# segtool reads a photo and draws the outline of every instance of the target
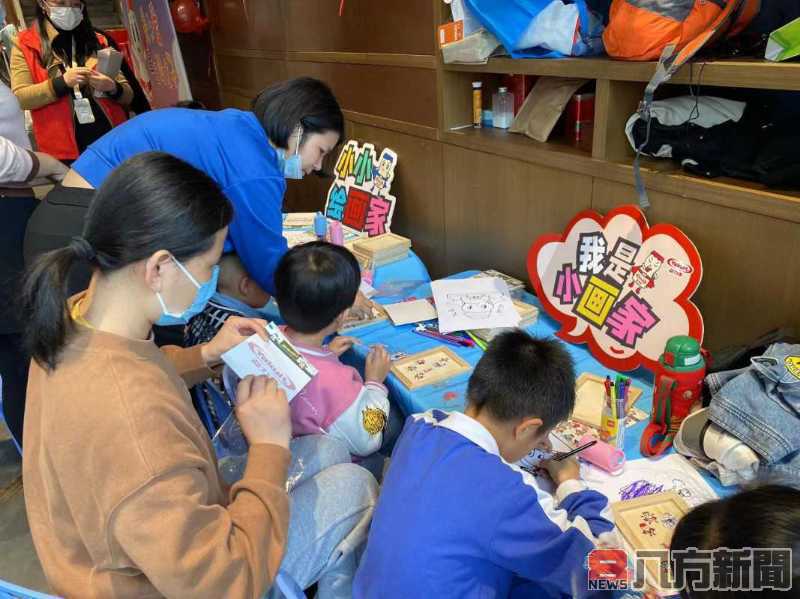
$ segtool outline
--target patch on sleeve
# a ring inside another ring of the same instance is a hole
[[[785,360],[785,366],[788,372],[796,378],[800,380],[800,356],[788,356]]]
[[[387,420],[387,416],[385,412],[378,408],[365,408],[362,412],[362,427],[371,435],[375,435],[381,433],[386,426]]]

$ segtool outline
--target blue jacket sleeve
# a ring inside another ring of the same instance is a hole
[[[597,492],[585,490],[579,482],[571,488],[568,484],[562,493],[560,487],[557,496],[563,497],[560,507],[556,507],[556,498],[538,488],[534,479],[527,472],[521,472],[521,480],[504,499],[506,507],[499,519],[491,545],[492,559],[500,566],[515,573],[521,579],[531,581],[555,594],[573,597],[586,588],[587,572],[585,565],[588,554],[598,544],[597,535],[612,531],[614,527],[607,515],[607,499]]]
[[[282,178],[274,177],[254,179],[228,186],[224,191],[234,206],[234,217],[229,229],[228,238],[250,276],[267,292],[274,296],[274,272],[280,259],[286,252],[288,248],[286,240],[282,235],[282,206],[286,185]]]

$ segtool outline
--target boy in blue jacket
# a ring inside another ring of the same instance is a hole
[[[368,542],[354,585],[355,599],[546,597],[577,597],[587,594],[586,557],[600,539],[614,545],[615,535],[606,498],[580,481],[578,463],[572,459],[545,464],[557,487],[554,497],[539,488],[534,477],[513,464],[544,443],[551,429],[570,415],[575,403],[573,362],[559,341],[534,339],[520,330],[501,334],[492,341],[469,380],[466,413],[434,411],[410,416],[396,445],[371,526]]]

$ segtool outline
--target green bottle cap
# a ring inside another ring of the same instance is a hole
[[[696,339],[688,336],[676,336],[669,339],[664,352],[659,360],[666,369],[679,372],[686,372],[693,371],[705,368],[705,361],[700,344]]]

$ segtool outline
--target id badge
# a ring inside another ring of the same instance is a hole
[[[74,109],[77,120],[79,124],[90,124],[95,122],[95,118],[91,106],[90,101],[86,98],[74,98]]]

